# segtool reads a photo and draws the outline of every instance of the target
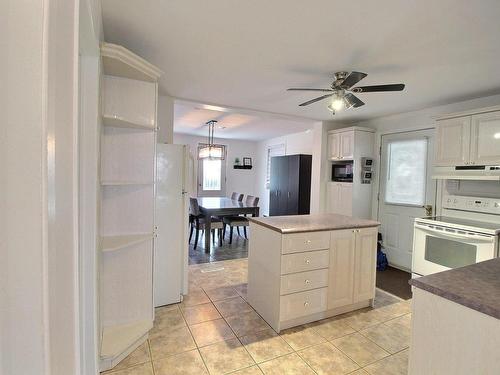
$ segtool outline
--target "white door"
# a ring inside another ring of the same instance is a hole
[[[466,165],[469,159],[470,130],[471,116],[455,118],[436,121],[436,153],[434,163],[435,165],[446,166]]]
[[[340,159],[346,160],[351,160],[353,159],[354,149],[354,131],[348,131],[350,132],[346,132],[340,133]]]
[[[160,306],[180,302],[181,294],[186,293],[188,253],[188,205],[187,186],[189,169],[187,157],[188,153],[185,145],[167,144],[157,144],[157,162],[155,216],[155,223],[157,227],[157,236],[155,244],[154,269],[154,298],[155,306]]]
[[[226,196],[226,160],[214,159],[199,159],[198,164],[198,197],[217,197]]]
[[[471,153],[470,158],[472,164],[481,165],[496,164],[500,164],[500,111],[487,113],[472,116],[471,131]]]
[[[329,182],[327,186],[327,196],[328,212],[348,216],[352,216],[352,208],[353,200],[352,183],[333,182]]]
[[[426,216],[425,206],[435,206],[436,181],[431,179],[431,170],[433,154],[433,129],[425,130],[392,134],[382,136],[381,165],[379,193],[378,220],[381,224],[381,232],[383,236],[383,244],[388,256],[389,263],[395,266],[409,270],[411,269],[411,264],[413,244],[413,225],[415,217],[422,217]]]

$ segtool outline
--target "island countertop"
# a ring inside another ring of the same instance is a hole
[[[410,284],[416,287],[467,307],[496,318],[500,320],[500,258],[496,258],[491,260],[485,261],[471,265],[413,279],[410,280]]]
[[[283,216],[261,217],[248,217],[250,221],[268,228],[283,234],[306,232],[323,231],[358,228],[362,228],[375,227],[381,225],[377,221],[355,218],[347,216],[335,214],[313,214],[309,215],[297,215]]]

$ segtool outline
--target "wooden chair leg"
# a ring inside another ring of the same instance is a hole
[[[237,228],[238,237],[239,236],[241,236],[239,226],[235,228]]]
[[[233,230],[234,227],[230,225],[230,235],[229,244],[232,244]]]
[[[245,239],[248,239],[247,235],[246,226],[243,226],[244,235]]]
[[[223,229],[221,228],[222,229],[218,229],[219,247],[220,245],[221,247],[223,243],[223,239],[222,235]]]
[[[215,245],[215,229],[211,229],[212,240],[212,244]]]
[[[197,227],[195,230],[195,236],[194,249],[196,250],[198,242],[199,236],[199,231]]]
[[[223,224],[223,238],[225,238],[226,232],[226,228],[227,224]]]
[[[189,243],[191,242],[193,232],[194,228],[194,227],[191,223],[190,228]]]

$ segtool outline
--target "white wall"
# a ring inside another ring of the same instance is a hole
[[[158,96],[158,100],[157,119],[159,128],[157,136],[157,143],[166,143],[170,144],[173,143],[174,114],[174,98],[167,96]]]
[[[487,107],[500,104],[500,95],[485,97],[451,104],[432,107],[416,111],[398,114],[361,122],[357,123],[357,125],[376,129],[375,140],[375,150],[379,149],[382,135],[387,134],[404,131],[408,131],[431,128],[435,127],[433,116],[434,117],[445,114]],[[379,191],[380,160],[377,152],[375,159],[375,167],[376,173],[374,174],[372,204],[372,218],[377,219],[377,212],[378,202],[376,198]]]
[[[257,176],[256,167],[260,160],[260,156],[257,152],[257,142],[229,139],[215,138],[213,142],[227,146],[226,172],[226,195],[230,195],[233,191],[249,195],[258,195],[255,188]],[[197,176],[197,155],[196,155],[198,144],[207,142],[207,138],[178,133],[174,133],[173,140],[175,144],[185,144],[189,145],[192,154],[195,161],[195,176]],[[234,169],[232,164],[237,156],[242,164],[244,156],[252,158],[253,168],[249,170],[243,169]],[[192,191],[196,191],[195,186]]]
[[[78,1],[51,2],[43,1],[1,1],[0,18],[2,43],[4,54],[2,59],[2,99],[0,150],[1,184],[0,205],[2,234],[1,239],[1,303],[0,350],[1,354],[0,369],[1,374],[51,375],[79,373],[78,279],[77,214],[78,208],[77,171],[78,115],[77,86],[78,64]]]
[[[286,155],[299,154],[306,154],[313,155],[314,130],[307,130],[309,131],[296,133],[259,142],[257,145],[257,163],[255,163],[257,171],[255,182],[255,187],[256,195],[260,197],[260,215],[269,215],[269,189],[265,187],[267,168],[267,151],[270,146],[284,144]]]

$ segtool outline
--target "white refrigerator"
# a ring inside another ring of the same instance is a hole
[[[156,155],[157,168],[156,175],[156,197],[155,212],[156,238],[154,258],[154,301],[155,307],[180,302],[183,295],[187,294],[188,286],[188,213],[193,164],[189,151],[188,146],[172,144],[157,144]]]

